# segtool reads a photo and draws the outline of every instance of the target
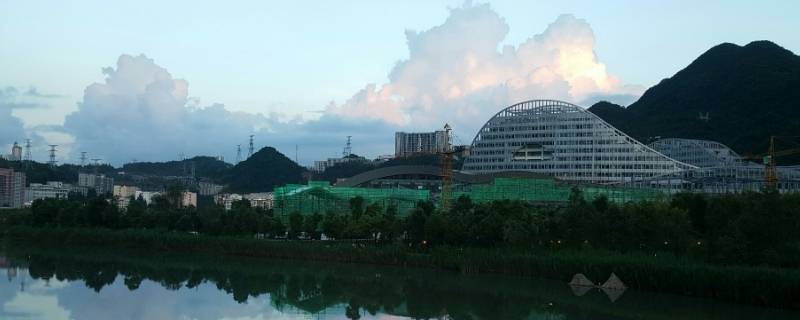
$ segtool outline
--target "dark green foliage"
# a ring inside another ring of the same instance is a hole
[[[162,176],[188,176],[193,165],[195,172],[195,176],[207,178],[217,181],[221,180],[225,174],[233,165],[209,156],[197,156],[192,158],[179,161],[155,162],[137,162],[124,164],[120,170],[128,174]]]
[[[767,152],[768,140],[771,135],[786,136],[800,136],[800,68],[800,57],[770,41],[756,41],[742,47],[734,44],[726,43],[711,48],[684,69],[647,90],[640,99],[626,108],[603,102],[594,105],[589,110],[624,132],[643,142],[648,142],[655,136],[668,137],[706,139],[722,142],[741,154],[759,154]],[[709,121],[701,120],[699,115],[708,113]]]
[[[88,172],[93,173],[96,169],[99,174],[111,175],[116,171],[112,166],[105,164],[97,166],[83,166],[68,164],[63,164],[52,167],[45,163],[41,163],[33,161],[9,161],[4,159],[0,159],[0,168],[11,168],[17,171],[24,172],[26,176],[26,183],[45,183],[49,181],[78,182],[78,172]]]
[[[291,183],[300,183],[303,179],[304,169],[272,147],[264,147],[246,160],[241,162],[230,169],[223,180],[229,185],[227,191],[241,193],[270,191],[276,186]]]

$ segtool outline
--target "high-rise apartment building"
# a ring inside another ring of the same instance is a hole
[[[23,207],[25,194],[25,174],[11,169],[0,168],[0,207],[13,208],[19,208]]]
[[[433,154],[446,151],[449,142],[447,132],[442,130],[438,130],[433,132],[396,132],[395,137],[395,157],[405,157],[417,154]]]
[[[114,179],[106,176],[102,174],[95,174],[79,173],[78,186],[83,187],[94,189],[97,194],[113,193]]]

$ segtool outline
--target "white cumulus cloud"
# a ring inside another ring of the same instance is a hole
[[[538,98],[566,100],[570,102],[586,104],[603,97],[609,97],[623,103],[631,101],[628,97],[640,95],[641,87],[623,85],[620,80],[609,73],[605,65],[597,60],[594,50],[595,38],[589,23],[570,15],[561,15],[541,33],[516,46],[500,46],[510,27],[488,4],[472,5],[468,3],[459,8],[452,9],[450,16],[443,24],[422,32],[406,31],[410,58],[397,63],[389,76],[389,82],[380,86],[369,84],[343,104],[329,107],[327,111],[347,117],[380,119],[398,126],[437,128],[446,121],[474,130],[492,114],[513,103]]]

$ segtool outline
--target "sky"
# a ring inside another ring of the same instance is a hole
[[[433,131],[450,122],[454,129],[457,143],[469,144],[478,128],[493,114],[512,103],[533,99],[560,99],[587,107],[600,99],[630,105],[645,89],[674,74],[710,47],[725,42],[743,45],[755,40],[770,40],[794,52],[800,52],[800,21],[789,14],[800,11],[800,1],[376,1],[232,1],[225,3],[206,1],[0,1],[0,153],[8,153],[12,142],[32,139],[34,160],[46,161],[48,144],[58,144],[60,162],[77,162],[81,151],[118,166],[125,162],[174,160],[181,154],[222,156],[231,163],[236,158],[236,145],[247,145],[247,136],[254,133],[256,148],[270,145],[306,166],[319,159],[340,155],[347,136],[353,136],[353,152],[370,157],[393,153],[394,131]]]

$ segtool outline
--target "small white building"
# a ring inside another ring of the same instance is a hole
[[[257,208],[268,209],[272,209],[273,205],[273,192],[265,192],[263,193],[254,193],[246,194],[242,197],[250,202],[251,207]]]
[[[36,200],[52,198],[59,199],[67,199],[71,189],[71,185],[56,181],[50,181],[45,184],[33,183],[25,190],[25,203],[31,203]]]

